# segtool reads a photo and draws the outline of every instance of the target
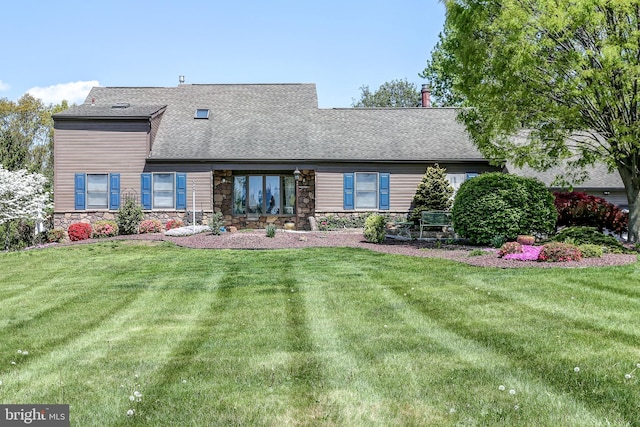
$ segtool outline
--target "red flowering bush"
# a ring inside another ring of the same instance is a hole
[[[606,229],[618,234],[627,231],[628,221],[628,213],[624,212],[616,206],[602,198],[579,192],[554,192],[555,199],[554,202],[558,215],[557,226],[588,226],[595,227],[601,232]]]
[[[176,228],[183,227],[184,224],[182,220],[176,219],[177,220],[171,219],[173,220],[170,220],[166,223],[165,228],[167,230],[175,229]]]
[[[118,235],[119,229],[117,224],[115,221],[105,220],[101,220],[93,224],[93,237],[99,238],[104,237],[112,237]]]
[[[88,239],[91,237],[92,231],[92,226],[88,223],[81,222],[79,223],[74,223],[69,226],[67,232],[68,236],[71,241],[76,241]]]
[[[521,244],[517,242],[507,242],[502,245],[498,252],[498,257],[502,257],[509,254],[513,254],[522,253],[523,249]]]
[[[156,219],[151,219],[147,220],[144,220],[140,223],[139,228],[139,233],[143,234],[148,233],[156,233],[161,232],[163,227],[161,222]]]
[[[559,242],[551,242],[543,245],[538,257],[538,261],[549,262],[555,262],[578,261],[582,258],[582,254],[580,250],[577,246],[570,244]]]

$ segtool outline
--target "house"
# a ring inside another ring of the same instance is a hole
[[[207,85],[182,83],[175,87],[97,87],[92,89],[84,103],[54,115],[54,224],[65,229],[70,223],[112,218],[125,199],[134,198],[142,204],[146,218],[189,220],[194,211],[203,222],[214,212],[223,212],[226,224],[242,228],[264,228],[268,223],[280,226],[292,220],[299,229],[310,229],[309,217],[328,215],[348,216],[376,210],[397,217],[409,213],[416,189],[427,167],[436,163],[445,168],[454,186],[479,173],[496,170],[471,143],[463,125],[456,120],[456,108],[319,109],[315,84],[229,84]],[[429,92],[423,90],[423,105],[429,106]]]

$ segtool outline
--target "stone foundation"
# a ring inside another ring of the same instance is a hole
[[[101,220],[116,220],[116,212],[112,211],[85,211],[87,212],[67,213],[54,213],[54,228],[60,228],[67,230],[70,224],[80,222],[84,222],[92,224]],[[144,213],[143,220],[150,219],[157,219],[164,225],[170,220],[181,220],[186,225],[192,223],[192,213],[181,211],[149,211]],[[196,225],[207,225],[212,212],[198,211],[196,214]]]

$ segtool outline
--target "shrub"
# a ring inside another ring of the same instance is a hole
[[[360,213],[355,216],[342,217],[331,215],[318,217],[316,222],[319,230],[324,231],[328,231],[353,228],[364,228],[366,220],[372,213],[368,212]]]
[[[266,227],[266,236],[270,238],[271,238],[275,237],[276,231],[276,226],[273,224],[268,224]]]
[[[582,257],[580,250],[577,246],[561,242],[551,242],[543,245],[538,257],[538,261],[551,262],[579,261]]]
[[[121,206],[116,215],[116,220],[120,233],[125,235],[129,235],[138,233],[139,225],[144,216],[142,206],[134,199],[127,199],[123,205]]]
[[[101,238],[104,237],[112,237],[118,235],[119,232],[117,223],[115,221],[107,220],[101,220],[93,224],[93,237]]]
[[[90,238],[92,233],[92,226],[88,223],[81,222],[79,223],[74,223],[69,226],[67,232],[70,240],[73,241],[85,240]]]
[[[523,249],[521,244],[517,242],[508,242],[503,244],[500,248],[498,252],[498,257],[502,257],[508,254],[513,254],[522,253]]]
[[[24,248],[38,243],[35,234],[35,223],[33,220],[19,219],[12,219],[0,225],[0,235],[2,240],[4,240],[4,250],[20,250]]]
[[[449,210],[451,206],[454,190],[446,176],[446,169],[440,167],[437,163],[432,167],[428,167],[418,187],[412,203],[413,208],[408,220],[420,221],[422,211],[443,210]]]
[[[627,252],[626,248],[613,236],[606,235],[600,232],[594,227],[574,226],[576,227],[568,227],[562,230],[558,233],[550,238],[550,240],[555,241],[568,243],[569,242],[576,245],[588,244],[592,244],[604,247],[610,252],[615,253],[622,253]]]
[[[515,240],[518,234],[546,234],[555,230],[557,215],[553,197],[542,182],[536,179],[495,172],[482,174],[475,178],[463,182],[455,197],[452,212],[453,226],[459,236],[467,238],[474,244],[488,244],[494,236],[504,236],[509,240]]]
[[[47,241],[50,243],[58,243],[65,239],[66,234],[65,230],[61,228],[56,228],[49,230],[47,233]]]
[[[155,219],[147,219],[149,220],[144,220],[140,223],[139,228],[139,233],[143,234],[150,233],[157,233],[162,231],[162,224],[159,220]]]
[[[490,242],[491,246],[495,248],[499,248],[505,243],[507,239],[503,236],[497,235],[493,237],[492,237]]]
[[[184,225],[183,221],[182,221],[179,219],[175,219],[170,220],[166,223],[165,228],[167,230],[183,227]]]
[[[216,212],[214,213],[213,213],[209,221],[209,226],[213,235],[220,235],[221,233],[221,229],[224,225],[224,215],[220,212]]]
[[[584,258],[598,258],[602,257],[603,253],[604,252],[602,247],[597,245],[591,244],[583,244],[578,246]]]
[[[558,213],[557,227],[570,226],[582,226],[595,227],[601,232],[605,229],[618,234],[621,234],[627,230],[628,222],[628,213],[623,212],[620,208],[603,198],[590,195],[580,192],[554,192],[554,203]]]
[[[386,220],[384,216],[376,214],[372,214],[366,219],[365,224],[364,233],[364,237],[367,242],[376,243],[382,243],[385,239],[385,230]]]

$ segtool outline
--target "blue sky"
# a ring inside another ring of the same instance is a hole
[[[187,83],[316,83],[320,108],[350,107],[353,99],[359,97],[361,85],[367,85],[375,91],[383,82],[405,78],[419,86],[424,82],[419,76],[436,42],[444,21],[444,6],[437,0],[322,0],[220,1],[216,0],[148,1],[126,0],[90,1],[37,1],[9,2],[3,6],[3,34],[11,35],[9,43],[3,43],[0,71],[0,98],[16,100],[28,92],[48,103],[57,103],[64,99],[78,103],[82,102],[91,86],[176,86],[180,75],[184,75]]]

